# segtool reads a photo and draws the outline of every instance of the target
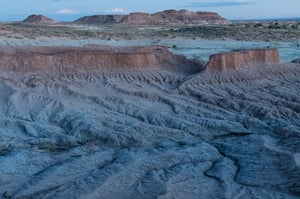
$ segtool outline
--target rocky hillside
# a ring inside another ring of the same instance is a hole
[[[130,13],[129,15],[102,15],[86,16],[78,19],[74,23],[85,24],[96,24],[100,25],[119,24],[130,24],[153,25],[177,24],[228,24],[229,22],[225,19],[220,16],[216,13],[212,12],[192,12],[185,10],[178,10],[180,11],[172,10],[167,10],[151,14],[138,12],[134,13]]]
[[[53,24],[58,23],[54,20],[49,18],[42,15],[31,15],[29,16],[21,22],[27,23],[40,24]]]

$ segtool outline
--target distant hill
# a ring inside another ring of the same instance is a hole
[[[73,23],[82,24],[108,25],[111,24],[131,24],[152,25],[156,25],[179,24],[226,24],[231,23],[214,12],[193,12],[186,10],[167,10],[159,12],[152,14],[138,12],[132,13],[128,15],[97,15],[81,17]]]
[[[122,22],[120,21],[126,16],[124,15],[94,15],[92,16],[88,16],[82,17],[75,21],[75,23],[84,24],[114,24]]]
[[[21,21],[25,23],[42,24],[54,24],[58,23],[54,20],[49,18],[42,15],[32,15],[28,16],[25,20]]]

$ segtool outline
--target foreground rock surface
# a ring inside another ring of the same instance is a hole
[[[280,62],[279,53],[277,49],[272,49],[268,48],[266,49],[258,49],[244,50],[231,52],[227,53],[223,53],[215,54],[211,55],[208,64],[206,65],[206,69],[210,71],[222,71],[229,70],[233,69],[236,70],[244,68],[248,66],[256,65],[269,64],[277,64]]]
[[[170,25],[174,24],[178,25],[183,24],[229,24],[229,21],[221,17],[217,13],[211,12],[192,12],[185,10],[178,10],[180,11],[172,10],[167,10],[159,12],[153,14],[143,13],[131,13],[128,15],[102,15],[86,16],[79,19],[75,21],[75,23],[82,24],[96,24],[100,25],[111,24],[130,24],[151,25]]]
[[[94,69],[89,66],[81,66],[86,70],[65,70],[58,73],[50,73],[43,70],[49,61],[57,62],[58,57],[74,59],[74,51],[70,50],[71,55],[63,51],[42,50],[35,48],[29,50],[27,54],[18,48],[12,48],[4,53],[8,56],[19,56],[17,67],[19,73],[1,65],[0,86],[0,195],[9,198],[112,198],[180,198],[184,199],[215,198],[257,198],[266,199],[299,198],[300,190],[300,80],[300,68],[295,64],[255,65],[238,70],[214,73],[203,71],[198,73],[192,72],[179,73],[167,67],[144,67],[121,70],[112,69],[108,70]],[[89,63],[87,56],[92,54],[91,47],[75,61],[62,61],[65,65],[83,61]],[[30,64],[22,61],[25,55],[33,57],[34,70],[27,70]],[[159,50],[161,55],[165,56],[164,50]],[[41,72],[35,73],[37,67]]]

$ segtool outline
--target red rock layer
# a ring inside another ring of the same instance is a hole
[[[112,47],[92,45],[84,47],[0,47],[0,69],[6,71],[55,71],[78,70],[87,70],[126,69],[124,70],[133,69],[156,68],[167,68],[173,70],[181,70],[188,71],[199,70],[200,66],[193,62],[186,59],[182,56],[175,55],[169,52],[166,47],[158,46],[126,47]]]
[[[279,57],[279,53],[277,49],[253,49],[249,50],[245,50],[237,51],[226,53],[215,54],[211,55],[208,63],[205,68],[209,71],[222,71],[232,69],[238,70],[239,69],[244,68],[250,65],[267,64],[279,63],[280,61]]]

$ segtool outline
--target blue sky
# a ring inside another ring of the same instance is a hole
[[[194,11],[213,11],[217,12],[222,16],[229,19],[248,19],[300,17],[300,0],[0,0],[0,21],[9,21],[20,20],[31,14],[41,14],[62,21],[74,20],[82,16],[100,14],[126,14],[130,12],[145,12],[152,13],[167,9],[186,9]]]

